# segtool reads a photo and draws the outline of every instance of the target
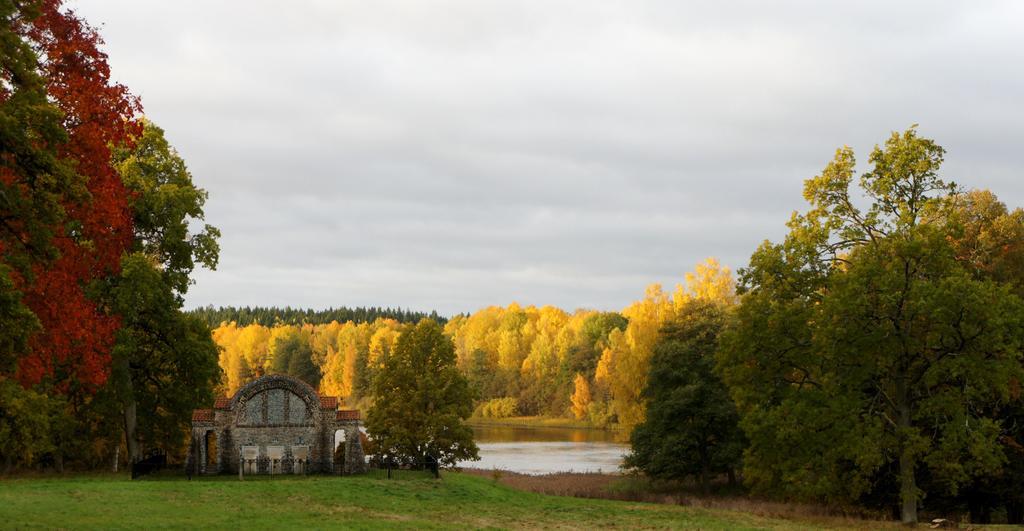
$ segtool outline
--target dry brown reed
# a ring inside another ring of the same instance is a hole
[[[520,490],[552,495],[680,505],[706,509],[734,511],[765,517],[800,521],[812,525],[819,524],[823,527],[840,527],[870,529],[881,527],[897,526],[896,522],[886,521],[886,515],[857,508],[782,502],[757,498],[738,493],[735,488],[728,494],[701,494],[685,483],[667,483],[653,482],[641,476],[594,473],[560,473],[545,475],[530,475],[504,471],[464,469],[464,473],[486,477],[501,484]]]

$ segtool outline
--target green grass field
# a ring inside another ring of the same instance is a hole
[[[260,477],[241,481],[229,476],[188,480],[176,474],[133,481],[117,476],[26,477],[0,480],[0,528],[146,528],[229,528],[233,529],[328,528],[626,528],[773,529],[821,528],[822,522],[796,522],[765,518],[743,513],[663,505],[550,496],[510,489],[485,478],[447,472],[438,480],[407,473],[400,479],[390,480],[368,476],[346,477]]]

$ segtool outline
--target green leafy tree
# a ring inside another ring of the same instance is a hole
[[[474,397],[465,378],[457,369],[454,345],[435,321],[425,318],[415,326],[405,330],[399,338],[395,350],[380,369],[373,383],[374,403],[367,414],[366,425],[380,455],[387,454],[406,464],[423,463],[430,457],[436,458],[442,466],[451,466],[460,461],[479,459],[472,431],[464,422],[472,413]]]
[[[12,379],[0,378],[0,462],[4,473],[10,472],[16,464],[31,463],[35,457],[53,449],[51,423],[54,410],[60,411],[56,401],[49,399],[44,395],[24,388]]]
[[[61,235],[61,223],[68,219],[64,200],[83,201],[88,195],[84,178],[76,173],[72,161],[62,157],[58,150],[68,143],[68,133],[63,124],[64,115],[56,102],[49,99],[47,92],[47,80],[40,70],[41,61],[34,43],[26,35],[32,32],[33,23],[41,14],[40,2],[17,2],[7,0],[0,2],[0,61],[3,66],[0,89],[0,142],[4,155],[0,160],[0,279],[12,273],[7,264],[20,275],[32,276],[32,265],[50,262],[60,256],[52,238]],[[23,328],[2,327],[0,333],[19,333]]]
[[[169,451],[182,448],[182,429],[188,425],[192,409],[212,399],[213,387],[219,380],[218,351],[205,322],[181,312],[175,294],[165,283],[165,278],[146,256],[133,254],[122,259],[122,272],[114,290],[114,307],[119,309],[125,326],[119,331],[113,353],[114,365],[108,392],[116,396],[123,410],[126,435],[130,432],[134,415],[135,444],[128,443],[129,460],[139,459],[143,447],[156,444]]]
[[[708,491],[712,475],[727,473],[732,481],[745,445],[744,437],[738,426],[739,416],[725,386],[714,371],[718,338],[726,322],[726,310],[720,303],[698,299],[688,303],[681,309],[680,314],[664,326],[652,357],[650,374],[643,395],[647,403],[646,419],[635,427],[631,435],[632,451],[625,460],[626,467],[639,469],[651,477],[665,479],[697,478],[703,490]]]
[[[24,388],[9,376],[14,373],[19,355],[26,351],[30,334],[41,326],[35,316],[21,301],[22,294],[16,288],[8,275],[9,269],[0,262],[0,463],[4,472],[10,471],[16,464],[31,462],[34,457],[52,449],[50,437],[50,420],[48,414],[51,409],[46,396]]]
[[[976,278],[992,280],[1010,285],[1018,296],[1024,295],[1024,209],[1018,208],[1011,210],[989,190],[973,190],[956,195],[933,221],[946,224],[957,259],[975,273]],[[1011,380],[1011,401],[999,400],[987,406],[989,416],[1001,420],[1000,441],[1003,445],[1007,460],[1000,471],[994,474],[976,478],[956,496],[950,496],[938,501],[947,506],[967,507],[972,523],[990,523],[994,512],[1003,506],[1008,524],[1024,524],[1024,423],[1024,402],[1019,381]]]
[[[200,231],[192,231],[190,227],[204,219],[204,207],[208,193],[195,185],[184,161],[166,139],[163,130],[149,121],[144,121],[143,131],[133,148],[115,150],[114,157],[116,166],[126,188],[134,194],[131,201],[134,232],[134,251],[143,253],[159,266],[165,283],[180,300],[194,281],[189,277],[197,264],[213,269],[218,263],[220,230],[208,224],[203,224]]]
[[[195,186],[183,161],[166,140],[161,129],[147,121],[134,147],[114,150],[114,161],[126,188],[133,193],[131,203],[134,225],[134,236],[131,252],[122,258],[120,276],[111,283],[109,297],[114,311],[121,316],[123,325],[118,334],[113,353],[113,372],[104,396],[120,407],[129,461],[139,460],[145,444],[158,444],[173,451],[185,445],[181,433],[190,421],[191,410],[198,404],[210,401],[221,374],[218,364],[218,350],[208,326],[199,318],[181,312],[183,297],[191,283],[190,274],[197,263],[213,269],[218,261],[218,230],[206,224],[199,232],[192,232],[189,227],[202,218],[207,192]]]
[[[1010,399],[1012,381],[1021,377],[1022,302],[1007,285],[977,277],[956,258],[944,224],[926,222],[949,203],[956,189],[937,176],[944,150],[912,129],[892,136],[871,154],[872,169],[859,178],[859,186],[868,203],[862,210],[851,193],[855,164],[852,150],[843,147],[821,175],[806,182],[804,194],[813,209],[790,220],[790,232],[782,244],[763,243],[740,276],[744,295],[735,326],[727,335],[719,359],[721,372],[740,410],[750,445],[745,457],[745,475],[757,490],[835,500],[855,500],[893,479],[903,522],[916,522],[919,501],[929,493],[921,490],[918,477],[929,476],[931,487],[952,493],[975,477],[996,472],[1006,460],[999,440],[1001,423],[980,406]]]
[[[293,355],[288,366],[288,374],[309,383],[313,388],[318,388],[321,377],[320,369],[313,363],[310,354],[312,352],[307,348],[302,350]]]
[[[307,383],[314,388],[318,388],[322,376],[320,370],[312,361],[311,333],[307,330],[295,328],[275,340],[272,350],[271,372],[288,375],[299,379]]]
[[[21,301],[22,293],[16,288],[9,275],[10,269],[0,262],[0,378],[13,373],[16,367],[19,355],[26,351],[31,333],[39,329],[40,323],[34,314]]]
[[[74,162],[59,152],[70,140],[63,124],[64,116],[57,102],[47,96],[47,80],[40,70],[41,61],[34,43],[27,36],[41,12],[39,2],[0,1],[0,104],[0,145],[4,154],[0,159],[0,461],[9,469],[53,449],[50,416],[61,413],[45,395],[25,388],[15,381],[18,361],[30,351],[29,339],[43,330],[40,320],[26,304],[24,288],[61,255],[53,239],[65,235],[64,224],[68,219],[67,205],[81,203],[88,195],[84,178],[75,172]]]

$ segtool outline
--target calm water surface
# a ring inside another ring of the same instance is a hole
[[[486,469],[496,468],[521,473],[538,475],[560,472],[598,472],[613,473],[618,472],[623,456],[629,449],[628,445],[618,440],[622,436],[617,433],[601,430],[575,429],[566,428],[473,426],[475,439],[480,450],[480,461],[462,463],[462,467]]]

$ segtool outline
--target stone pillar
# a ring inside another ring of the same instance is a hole
[[[327,429],[322,429],[320,438],[322,447],[321,454],[322,462],[321,460],[320,472],[325,473],[332,473],[335,465],[333,457],[334,447],[333,448],[334,434],[334,430],[330,430],[331,423],[325,419],[323,425]]]
[[[218,439],[217,473],[230,472],[230,452],[234,451],[230,429],[222,429],[218,431]]]
[[[344,465],[346,474],[361,474],[366,472],[365,456],[361,444],[358,428],[346,430],[346,444],[345,461]]]
[[[198,474],[205,474],[206,472],[207,455],[206,440],[206,429],[199,429],[198,446],[199,451],[197,452],[198,460],[198,467],[197,465]]]

